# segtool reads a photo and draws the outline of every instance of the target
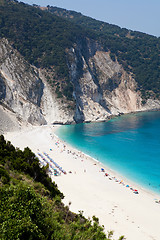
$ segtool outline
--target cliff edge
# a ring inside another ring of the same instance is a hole
[[[56,93],[47,82],[46,75],[47,70],[38,68],[29,64],[18,51],[13,48],[6,39],[0,39],[0,103],[4,113],[6,109],[7,115],[13,115],[17,121],[35,125],[58,123],[64,124],[77,122],[100,121],[104,121],[110,116],[125,113],[155,109],[160,108],[160,103],[158,100],[148,99],[144,106],[142,103],[141,92],[137,88],[137,84],[131,74],[128,74],[118,62],[117,60],[113,61],[110,57],[109,52],[105,52],[101,46],[95,41],[89,39],[85,39],[85,42],[78,41],[72,48],[66,49],[66,53],[71,83],[73,84],[73,99],[74,105],[70,109],[70,102],[62,98],[58,98]],[[3,118],[2,113],[0,118]]]

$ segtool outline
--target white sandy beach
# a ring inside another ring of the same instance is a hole
[[[70,210],[77,213],[83,211],[85,217],[91,217],[94,215],[99,218],[101,225],[104,225],[106,231],[113,230],[115,231],[114,238],[116,240],[119,236],[124,235],[129,240],[160,240],[160,204],[156,203],[154,199],[160,199],[160,197],[153,193],[147,192],[134,184],[108,169],[84,154],[58,139],[54,132],[55,126],[42,126],[40,127],[34,127],[26,128],[18,132],[10,132],[5,134],[5,138],[10,141],[13,145],[22,149],[28,146],[36,155],[39,153],[46,153],[68,173],[66,174],[61,173],[60,177],[52,175],[52,179],[55,181],[59,188],[63,193],[65,197],[63,201],[67,206],[70,201],[71,203]],[[140,194],[134,194],[133,191],[126,187],[127,184],[133,188],[138,190]],[[101,167],[105,168],[105,172],[109,173],[109,176],[105,176],[105,173],[101,171]],[[121,183],[116,181],[115,179],[124,181]]]

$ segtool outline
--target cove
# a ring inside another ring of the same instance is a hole
[[[79,150],[87,154],[101,162],[106,166],[147,189],[160,194],[160,111],[155,112],[144,112],[132,114],[129,114],[114,118],[107,122],[78,124],[61,126],[56,133],[60,138]]]

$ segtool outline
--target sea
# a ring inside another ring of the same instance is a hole
[[[60,138],[79,150],[101,162],[102,164],[106,166],[128,179],[135,182],[143,188],[159,194],[160,196],[160,111],[154,111],[152,112],[145,112],[123,115],[119,117],[116,117],[106,122],[90,123],[85,123],[73,125],[66,125],[59,127],[56,133]]]

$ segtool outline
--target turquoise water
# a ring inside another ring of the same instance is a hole
[[[160,194],[160,112],[148,112],[144,113],[140,113],[120,116],[104,123],[98,123],[80,124],[60,127],[56,134],[62,139],[78,149],[95,158],[107,166],[144,187],[155,192]]]

